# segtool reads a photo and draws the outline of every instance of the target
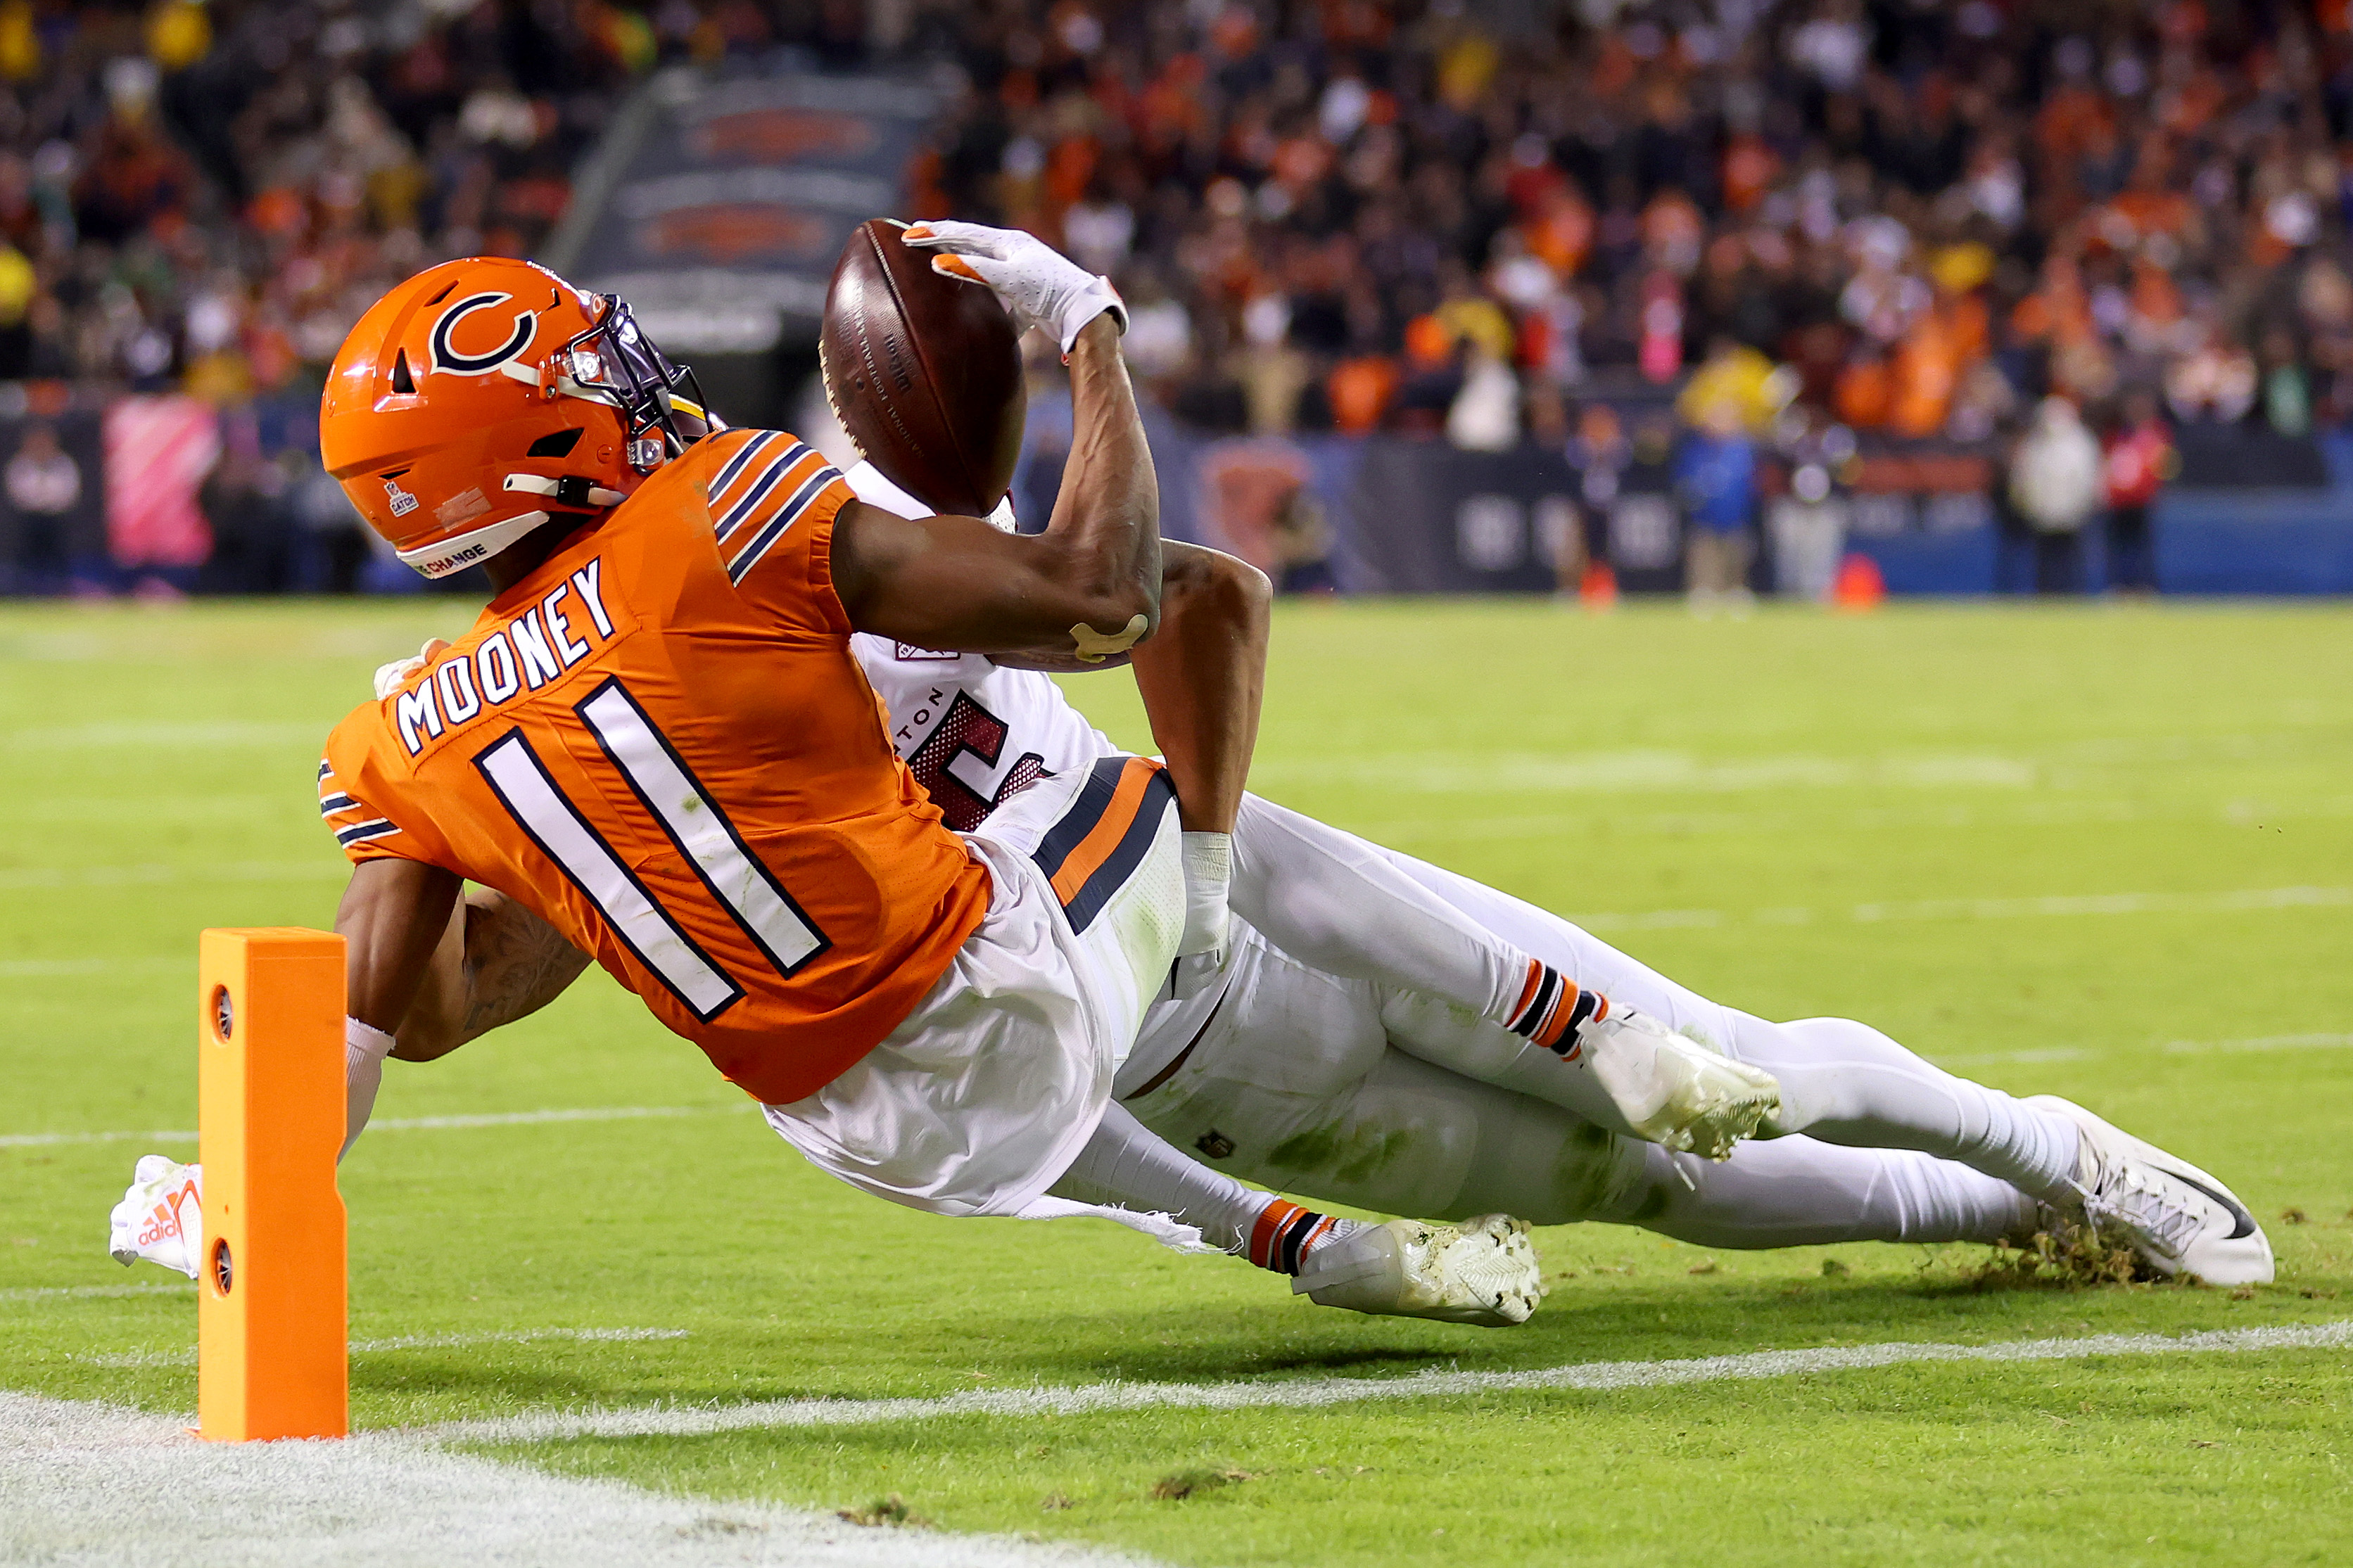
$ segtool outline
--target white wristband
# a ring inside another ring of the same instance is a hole
[[[1083,289],[1071,296],[1066,306],[1059,330],[1060,353],[1066,363],[1080,332],[1098,316],[1108,313],[1113,319],[1118,334],[1124,336],[1128,329],[1128,316],[1124,301],[1107,277],[1097,276]]]
[[[339,1162],[367,1124],[381,1083],[382,1063],[396,1044],[395,1037],[347,1016],[345,1022],[347,1120],[345,1138],[337,1157]]]
[[[1229,929],[1228,897],[1231,870],[1231,836],[1220,833],[1186,832],[1180,835],[1180,853],[1186,886],[1186,929],[1178,949],[1179,956],[1218,952],[1226,947]]]

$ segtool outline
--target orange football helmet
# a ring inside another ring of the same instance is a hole
[[[498,553],[560,512],[590,513],[619,503],[640,480],[719,422],[708,416],[691,371],[672,364],[640,331],[622,300],[577,289],[533,262],[480,257],[447,262],[414,276],[384,296],[348,334],[329,373],[321,415],[322,460],[370,525],[393,546],[399,560],[428,577],[445,576]]]

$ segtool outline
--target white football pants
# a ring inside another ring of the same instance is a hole
[[[1869,1026],[1840,1019],[1776,1026],[1709,1002],[1546,911],[1250,796],[1237,828],[1233,909],[1269,940],[1237,942],[1233,984],[1189,1056],[1146,1096],[1132,1073],[1116,1088],[1145,1124],[1230,1172],[1287,1189],[1397,1213],[1448,1218],[1502,1207],[1541,1222],[1626,1220],[1712,1246],[1767,1246],[1847,1239],[1992,1239],[2032,1226],[2032,1198],[2063,1194],[2076,1157],[2073,1128],[2000,1093],[1942,1072]],[[1786,1099],[1781,1126],[1809,1137],[1743,1144],[1729,1163],[1712,1163],[1633,1142],[1588,1073],[1492,1023],[1500,977],[1524,973],[1525,955],[1778,1075]]]

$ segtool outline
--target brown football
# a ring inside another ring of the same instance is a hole
[[[875,218],[854,230],[832,274],[820,336],[821,368],[830,405],[861,455],[908,492],[944,514],[986,516],[1006,497],[1019,453],[1026,407],[1018,331],[991,289],[932,271],[931,251],[907,247],[898,237],[903,224]]]

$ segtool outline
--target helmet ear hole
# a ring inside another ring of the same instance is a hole
[[[417,388],[403,349],[396,353],[391,377],[391,386],[396,394],[410,395],[416,395]]]
[[[533,441],[527,449],[526,456],[535,458],[559,458],[568,456],[578,442],[583,433],[581,429],[575,427],[545,435]]]

